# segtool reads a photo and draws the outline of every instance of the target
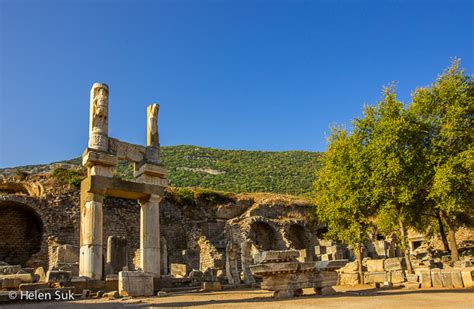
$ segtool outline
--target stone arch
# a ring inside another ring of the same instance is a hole
[[[262,221],[257,221],[250,224],[249,237],[256,246],[258,250],[262,251],[275,250],[279,250],[277,235],[277,233],[273,227],[269,223]]]
[[[309,231],[303,226],[299,224],[293,224],[289,226],[287,234],[288,239],[293,248],[298,250],[305,249],[309,248],[311,244],[311,239],[309,233]]]
[[[42,247],[44,226],[41,218],[37,212],[31,207],[24,203],[8,200],[0,200],[0,235],[3,235],[0,239],[0,260],[4,261],[10,264],[18,264],[26,267],[28,261],[32,256],[40,251]]]

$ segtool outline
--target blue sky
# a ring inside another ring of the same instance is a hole
[[[111,89],[109,105],[109,135],[125,141],[145,145],[146,105],[155,102],[160,103],[160,137],[162,145],[190,144],[227,149],[272,150],[304,150],[323,151],[326,146],[325,135],[332,123],[349,124],[353,117],[360,115],[364,103],[374,104],[380,97],[382,86],[396,80],[400,100],[408,103],[415,87],[430,84],[454,57],[459,57],[469,73],[473,71],[473,6],[471,1],[169,1],[1,1],[0,79],[0,167],[45,163],[79,156],[87,145],[88,127],[89,91],[95,81],[106,82]]]

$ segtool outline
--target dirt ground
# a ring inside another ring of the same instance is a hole
[[[68,302],[26,302],[11,304],[4,307],[13,308],[80,308],[84,307],[109,308],[137,307],[152,308],[164,307],[169,308],[185,307],[224,308],[317,308],[375,308],[379,309],[392,308],[467,308],[474,309],[474,289],[429,289],[409,290],[402,288],[395,288],[388,290],[378,289],[378,290],[365,287],[345,288],[336,287],[337,294],[329,296],[316,296],[311,289],[304,289],[305,296],[287,299],[274,299],[271,292],[257,289],[228,290],[219,292],[175,293],[162,297],[123,299],[87,299]]]

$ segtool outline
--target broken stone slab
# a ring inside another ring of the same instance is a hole
[[[367,271],[370,272],[384,272],[384,261],[383,259],[379,259],[375,260],[375,259],[373,260],[367,260],[366,264],[367,266]]]
[[[402,261],[401,258],[389,258],[384,261],[384,266],[383,266],[385,271],[390,271],[401,270],[403,269],[402,265]]]
[[[463,281],[463,285],[467,288],[473,288],[474,286],[474,267],[470,267],[462,270],[461,271],[461,276]]]
[[[432,286],[435,288],[441,288],[443,287],[443,283],[441,273],[441,269],[437,268],[430,269],[431,275]]]
[[[38,276],[38,282],[45,282],[46,280],[46,274],[43,267],[41,265],[34,270],[34,275]]]
[[[255,259],[259,263],[279,262],[280,261],[296,261],[300,254],[299,251],[295,250],[285,250],[283,251],[264,251],[256,254]]]
[[[352,261],[354,262],[348,262],[345,266],[340,269],[341,272],[346,273],[353,272],[357,272],[358,270],[358,262],[356,261]]]
[[[46,274],[46,282],[57,282],[61,283],[70,282],[73,276],[72,272],[71,271],[55,270],[49,270]]]
[[[154,294],[153,287],[153,275],[149,273],[136,271],[119,271],[118,289],[120,296],[151,296]]]
[[[171,263],[170,268],[170,272],[173,277],[178,278],[186,278],[188,274],[188,269],[186,264]]]
[[[203,284],[202,286],[204,291],[220,291],[222,290],[222,286],[220,282],[203,282]]]
[[[49,288],[49,284],[47,283],[21,283],[19,286],[19,290],[22,291],[36,291],[34,290]]]

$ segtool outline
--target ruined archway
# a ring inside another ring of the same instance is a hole
[[[298,224],[294,224],[289,227],[288,232],[288,238],[294,248],[299,250],[308,248],[310,244],[310,240],[307,235],[307,230],[302,226]]]
[[[0,238],[0,261],[4,261],[10,264],[18,264],[25,267],[27,262],[33,254],[37,253],[41,248],[43,229],[42,221],[38,215],[33,209],[26,205],[21,203],[9,201],[0,201],[0,235],[3,235]]]
[[[268,223],[260,221],[256,222],[252,223],[249,234],[249,237],[254,243],[257,248],[262,251],[273,250],[279,250],[275,231]]]

